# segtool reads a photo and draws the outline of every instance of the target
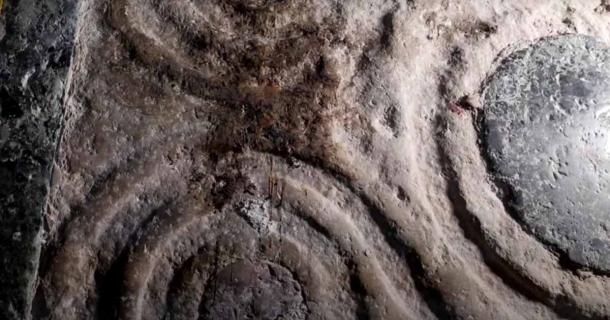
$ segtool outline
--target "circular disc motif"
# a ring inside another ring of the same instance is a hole
[[[544,39],[507,57],[491,77],[484,90],[484,116],[481,124],[483,149],[508,208],[526,228],[540,240],[558,252],[565,254],[578,265],[606,272],[610,271],[610,52],[606,46],[592,38],[578,35],[565,35]]]
[[[208,289],[204,296],[203,319],[305,319],[306,310],[300,285],[293,278],[291,273],[281,266],[270,263],[266,264],[254,263],[247,261],[238,261],[223,269],[217,276],[213,289]]]

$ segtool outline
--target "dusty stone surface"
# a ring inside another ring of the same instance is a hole
[[[184,319],[224,317],[338,319],[604,319],[610,316],[610,279],[603,272],[567,261],[511,216],[490,175],[479,146],[478,117],[489,110],[481,94],[503,58],[546,37],[566,33],[586,34],[605,44],[610,41],[608,4],[588,1],[424,1],[238,0],[226,1],[92,0],[83,2],[70,91],[66,101],[65,128],[56,162],[45,222],[45,237],[33,314],[40,319]]]

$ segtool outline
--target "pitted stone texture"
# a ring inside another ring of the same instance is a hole
[[[217,280],[211,289],[205,292],[203,314],[205,319],[276,319],[306,319],[306,309],[303,299],[303,293],[298,282],[293,278],[289,270],[272,263],[254,263],[242,260],[234,263],[221,270],[216,276]]]
[[[591,37],[567,35],[547,38],[512,54],[504,60],[487,85],[484,94],[485,103],[484,140],[491,166],[512,212],[541,241],[568,255],[570,260],[582,266],[610,272],[610,188],[608,183],[610,178],[610,50],[605,46]]]
[[[0,30],[0,184],[0,319],[27,319],[36,282],[41,243],[40,236],[52,169],[62,124],[64,109],[64,94],[69,80],[68,71],[71,61],[77,13],[75,0],[50,0],[46,1],[25,0],[0,2]]]

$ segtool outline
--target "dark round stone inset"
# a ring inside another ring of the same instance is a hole
[[[241,260],[231,264],[224,268],[208,282],[212,285],[207,288],[205,293],[202,314],[202,319],[259,319],[263,320],[284,319],[305,319],[307,312],[301,286],[293,277],[291,272],[283,267],[269,262],[252,262]]]
[[[484,89],[484,116],[481,124],[483,148],[493,174],[508,208],[526,228],[542,242],[559,252],[567,255],[571,261],[583,267],[605,272],[610,270],[610,48],[592,38],[578,35],[564,35],[544,39],[507,57],[492,76]]]

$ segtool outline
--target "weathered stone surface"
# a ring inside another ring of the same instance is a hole
[[[608,272],[610,268],[610,113],[610,48],[591,37],[568,35],[547,38],[512,54],[503,61],[485,88],[485,111],[484,128],[486,151],[511,208],[537,237],[568,255],[570,260],[584,266]]]
[[[271,320],[276,319],[307,319],[307,310],[300,286],[292,277],[290,271],[280,265],[264,263],[254,264],[247,261],[237,261],[222,269],[217,274],[214,286],[205,291],[202,303],[201,317],[208,319],[242,319],[246,318]]]
[[[29,316],[40,252],[40,234],[51,175],[51,168],[54,160],[63,112],[63,98],[66,87],[68,70],[72,53],[74,28],[76,23],[75,0],[49,0],[42,1],[28,0],[16,1],[6,0],[2,9],[2,38],[0,42],[0,280],[0,319],[24,319]]]
[[[573,263],[528,232],[509,213],[510,202],[498,196],[478,144],[477,118],[489,106],[480,94],[481,85],[486,86],[504,57],[558,33],[586,33],[607,44],[610,40],[606,4],[583,1],[475,1],[191,0],[84,0],[79,30],[64,124],[45,216],[44,240],[33,314],[36,319],[186,319],[209,318],[404,319],[606,319],[610,314],[610,278],[595,270],[591,259]]]

